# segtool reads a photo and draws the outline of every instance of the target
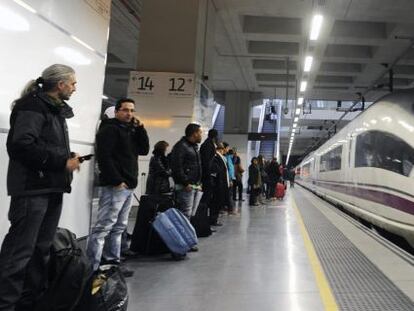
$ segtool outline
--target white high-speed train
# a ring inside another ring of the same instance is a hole
[[[300,172],[298,176],[298,183],[331,201],[342,206],[354,214],[377,226],[403,237],[414,247],[414,90],[410,89],[387,95],[376,102],[318,149],[309,155],[299,164]]]

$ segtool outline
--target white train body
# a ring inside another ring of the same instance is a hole
[[[329,200],[342,206],[358,216],[384,229],[404,237],[414,247],[414,90],[407,90],[385,96],[360,115],[318,149],[304,159],[300,164],[299,183]]]

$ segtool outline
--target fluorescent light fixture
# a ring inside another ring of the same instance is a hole
[[[94,52],[95,52],[95,49],[94,49],[86,43],[80,39],[73,35],[70,35],[70,36],[73,40],[77,42],[88,49]]]
[[[310,40],[314,41],[318,39],[320,32],[323,20],[323,16],[321,15],[315,15],[312,20],[310,36]]]
[[[30,30],[30,25],[28,21],[24,18],[18,14],[14,12],[13,11],[3,7],[0,7],[0,28],[9,31],[16,31],[21,32]]]
[[[54,49],[54,51],[57,55],[61,56],[64,60],[73,64],[80,65],[89,65],[91,62],[91,60],[83,55],[82,53],[74,49],[66,47],[61,46]]]
[[[297,129],[292,129],[292,133],[295,134],[296,130]]]
[[[299,115],[301,110],[302,109],[298,108],[296,110],[296,115]]]
[[[297,123],[294,123],[293,126],[293,128],[296,128],[297,127]]]
[[[37,13],[37,11],[31,7],[31,6],[20,0],[12,0],[16,3],[27,10],[35,14]]]
[[[302,81],[300,87],[300,92],[305,92],[307,87],[307,81]]]
[[[308,72],[312,69],[311,68],[313,61],[313,57],[311,56],[307,56],[305,59],[304,67],[304,71],[307,72]]]
[[[104,95],[102,95],[102,99],[108,100],[108,96]]]
[[[299,117],[295,117],[294,120],[295,124],[297,121],[298,123]]]
[[[297,105],[300,106],[303,104],[304,98],[303,97],[299,97],[297,101]]]

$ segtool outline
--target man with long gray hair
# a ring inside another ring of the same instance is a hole
[[[70,152],[67,124],[65,119],[73,117],[72,109],[65,103],[76,89],[76,79],[74,70],[66,65],[56,64],[45,69],[39,79],[30,81],[19,98],[14,102],[10,119],[10,129],[7,140],[7,150],[10,157],[7,178],[7,187],[11,200],[8,216],[11,226],[3,242],[0,253],[0,311],[32,310],[36,298],[42,292],[46,279],[50,248],[61,214],[63,193],[71,191],[72,172],[80,167],[79,155]]]

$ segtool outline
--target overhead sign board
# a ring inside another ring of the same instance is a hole
[[[193,98],[195,85],[194,80],[194,74],[182,73],[149,72],[131,71],[129,83],[128,94],[133,95],[147,96],[163,98]]]

